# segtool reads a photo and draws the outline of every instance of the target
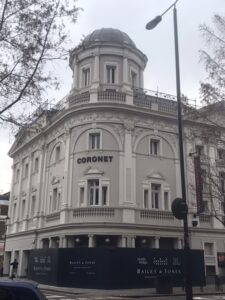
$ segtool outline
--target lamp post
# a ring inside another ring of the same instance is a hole
[[[177,0],[160,15],[155,17],[154,19],[147,23],[146,28],[147,30],[151,30],[155,28],[161,21],[164,14],[165,14],[173,7],[174,32],[175,56],[176,78],[177,103],[178,121],[179,150],[180,162],[181,185],[182,193],[182,198],[185,203],[187,203],[186,196],[185,174],[184,163],[183,140],[182,120],[181,105],[180,79],[179,57],[178,38],[177,20],[177,16],[176,3],[180,0]],[[183,218],[184,230],[184,240],[185,274],[185,284],[186,300],[192,300],[193,296],[192,292],[191,275],[191,266],[190,251],[189,242],[188,225],[187,214]]]

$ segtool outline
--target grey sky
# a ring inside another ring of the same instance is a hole
[[[173,1],[167,0],[80,0],[76,3],[85,10],[80,13],[77,24],[71,28],[71,40],[68,45],[69,48],[73,48],[79,43],[83,36],[89,34],[94,30],[99,28],[106,27],[117,28],[127,33],[135,43],[140,50],[148,56],[148,62],[144,77],[145,88],[172,94],[176,94],[175,79],[174,45],[173,26],[173,14],[171,9],[163,18],[162,22],[152,31],[146,31],[145,26],[148,21],[160,14],[171,5]],[[206,77],[203,66],[199,62],[199,49],[206,48],[199,32],[199,24],[204,23],[211,24],[213,14],[217,13],[225,15],[225,0],[180,0],[177,4],[178,18],[179,49],[180,55],[181,91],[191,99],[199,99],[199,81]],[[7,131],[0,130],[1,148],[0,167],[0,190],[5,192],[10,189],[11,173],[11,167],[12,161],[7,158],[7,152],[12,142],[12,138],[9,140]],[[68,61],[63,63],[55,63],[53,69],[60,77],[62,81],[62,87],[60,91],[56,93],[50,93],[60,100],[70,90],[72,78],[70,70],[68,66]]]

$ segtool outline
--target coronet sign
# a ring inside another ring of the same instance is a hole
[[[101,155],[97,156],[98,155],[94,156],[91,156],[81,157],[77,159],[77,163],[80,164],[90,163],[103,162],[112,162],[113,158],[113,156],[105,156]]]

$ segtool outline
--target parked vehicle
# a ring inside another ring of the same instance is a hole
[[[38,287],[38,283],[29,281],[18,280],[2,279],[0,281],[0,299],[3,300],[46,300],[46,298],[43,294]]]

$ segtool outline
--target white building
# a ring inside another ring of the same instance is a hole
[[[171,201],[181,195],[179,154],[176,101],[175,97],[157,92],[144,93],[143,74],[148,59],[135,45],[128,35],[116,29],[99,29],[87,36],[82,43],[71,51],[70,64],[73,74],[73,85],[63,108],[45,110],[28,129],[19,132],[9,154],[13,159],[13,175],[9,214],[10,218],[8,228],[5,261],[5,274],[9,269],[9,262],[16,258],[19,262],[18,276],[25,276],[29,251],[34,248],[57,247],[126,247],[183,248],[183,222],[175,219],[171,211]],[[206,274],[223,273],[223,269],[218,267],[217,252],[225,252],[225,240],[224,229],[221,223],[207,213],[200,216],[197,227],[192,226],[193,215],[196,211],[195,192],[193,188],[193,158],[189,156],[189,152],[194,152],[196,145],[204,147],[204,151],[210,154],[211,159],[215,162],[218,145],[204,144],[199,137],[191,137],[192,132],[205,124],[198,122],[185,120],[185,132],[190,139],[184,137],[184,152],[186,163],[187,196],[189,207],[190,244],[193,249],[205,249]]]

